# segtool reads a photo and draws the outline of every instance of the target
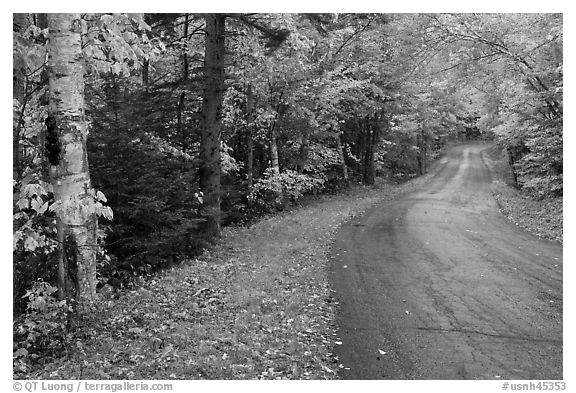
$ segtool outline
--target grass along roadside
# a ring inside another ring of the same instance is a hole
[[[334,379],[340,365],[331,351],[338,340],[334,323],[336,305],[331,295],[326,272],[327,258],[334,234],[343,223],[384,199],[391,199],[422,184],[430,176],[425,176],[399,186],[382,183],[375,187],[358,187],[345,194],[323,197],[307,206],[266,218],[247,228],[227,228],[220,244],[200,257],[163,273],[138,289],[102,303],[89,318],[81,334],[76,334],[68,356],[54,361],[35,371],[14,377],[38,379],[302,379]]]
[[[489,150],[482,154],[486,164],[491,170],[493,175],[493,179],[490,187],[493,195],[499,206],[501,212],[514,224],[539,237],[563,243],[563,197],[540,200],[533,199],[507,184],[508,165],[503,151],[495,146]]]

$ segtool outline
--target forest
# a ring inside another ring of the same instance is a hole
[[[26,373],[68,349],[70,333],[87,323],[85,317],[112,291],[117,296],[168,269],[189,261],[218,244],[224,228],[251,225],[259,220],[294,208],[322,195],[344,193],[359,184],[372,186],[380,179],[397,185],[425,174],[447,145],[474,140],[494,142],[507,162],[507,181],[525,197],[539,202],[563,197],[563,15],[559,14],[55,14],[13,14],[13,300],[15,373]]]

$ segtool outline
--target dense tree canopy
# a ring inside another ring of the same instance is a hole
[[[424,173],[446,143],[478,138],[494,140],[507,151],[515,185],[538,199],[562,196],[563,46],[562,15],[550,14],[84,14],[70,19],[80,40],[75,60],[81,63],[85,114],[76,116],[90,126],[86,142],[87,156],[72,154],[66,143],[76,143],[64,131],[52,132],[49,117],[67,118],[53,106],[55,74],[49,56],[59,56],[57,32],[44,14],[14,14],[13,78],[14,300],[16,314],[26,308],[24,296],[38,279],[54,285],[58,282],[58,259],[74,257],[79,270],[81,252],[67,249],[58,206],[62,205],[53,165],[60,160],[86,159],[85,186],[76,193],[90,198],[89,215],[100,220],[96,245],[98,285],[127,286],[134,277],[144,276],[197,253],[217,238],[222,225],[246,222],[259,215],[282,209],[305,195],[337,190],[356,180],[371,185],[378,176],[401,180]]]

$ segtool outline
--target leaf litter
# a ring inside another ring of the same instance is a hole
[[[19,377],[23,379],[260,379],[336,379],[338,369],[350,370],[339,363],[333,349],[343,342],[337,338],[337,328],[334,321],[338,306],[327,278],[328,255],[335,234],[343,223],[381,201],[391,199],[408,190],[417,187],[424,177],[399,186],[384,183],[374,187],[358,187],[339,195],[321,197],[302,207],[266,218],[249,227],[224,228],[222,240],[216,247],[197,258],[158,274],[135,290],[101,301],[82,329],[78,347],[70,350],[68,356],[57,359]]]

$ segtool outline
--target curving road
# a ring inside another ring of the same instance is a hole
[[[489,189],[491,175],[482,158],[482,152],[488,145],[465,145],[453,148],[432,168],[432,177],[422,189],[391,202],[384,202],[340,229],[332,253],[333,261],[329,274],[340,308],[337,320],[341,345],[336,346],[336,354],[344,367],[340,369],[339,378],[347,379],[562,379],[562,246],[533,236],[511,225],[500,213]]]

